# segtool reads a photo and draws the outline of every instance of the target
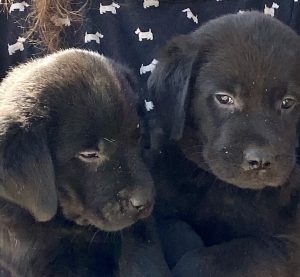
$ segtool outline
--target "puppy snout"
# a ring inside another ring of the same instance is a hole
[[[274,156],[270,151],[270,150],[257,147],[249,147],[251,148],[247,148],[244,152],[244,159],[243,168],[246,170],[266,170],[270,168],[274,162]]]
[[[129,200],[131,205],[135,208],[140,211],[141,210],[145,208],[149,203],[149,201],[143,197],[141,196],[137,196],[133,197]]]
[[[144,186],[138,187],[130,190],[126,189],[123,190],[118,193],[118,198],[123,201],[125,201],[127,208],[130,213],[138,216],[138,218],[144,218],[150,215],[152,211],[154,204],[155,193],[153,184],[148,186]]]
[[[154,203],[154,194],[153,190],[137,189],[132,192],[130,197],[129,200],[130,205],[139,213],[140,217],[145,217],[149,216],[152,211],[152,210]]]

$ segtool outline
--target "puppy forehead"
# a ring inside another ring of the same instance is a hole
[[[112,62],[108,59],[98,54],[89,51],[72,49],[68,52],[61,53],[64,59],[56,59],[61,62],[57,65],[56,70],[60,72],[59,78],[61,81],[61,93],[64,95],[63,100],[60,96],[53,104],[54,108],[60,116],[62,134],[66,141],[77,139],[85,144],[95,144],[102,138],[115,139],[120,134],[126,133],[126,127],[133,125],[137,125],[137,116],[135,110],[135,101],[129,92],[130,88],[123,85],[121,78],[123,77],[121,72],[119,72],[118,64]]]
[[[250,89],[254,88],[259,89],[274,87],[283,87],[282,83],[287,83],[292,76],[297,66],[300,69],[297,63],[299,56],[299,47],[300,43],[299,38],[292,30],[278,21],[257,13],[253,12],[242,15],[231,15],[222,17],[209,23],[201,30],[197,34],[199,41],[203,41],[206,51],[207,70],[211,76],[215,75],[216,79],[223,85],[227,86],[240,85]]]
[[[300,67],[290,58],[284,54],[284,50],[279,54],[274,53],[266,55],[265,51],[259,51],[249,48],[246,52],[240,53],[234,49],[226,50],[222,49],[213,56],[206,65],[203,66],[199,73],[200,80],[198,80],[201,87],[201,82],[206,84],[206,86],[212,88],[206,92],[210,94],[219,91],[227,92],[235,96],[260,100],[283,96],[289,93],[295,94],[299,93],[299,80],[297,71],[300,72]],[[295,53],[294,57],[298,57]]]

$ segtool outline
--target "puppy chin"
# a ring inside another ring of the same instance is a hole
[[[203,153],[203,158],[208,167],[208,171],[215,175],[219,179],[224,182],[235,186],[242,189],[247,189],[260,190],[268,187],[273,188],[280,187],[287,183],[291,173],[295,166],[295,159],[293,158],[285,159],[285,164],[283,164],[283,161],[274,165],[274,167],[270,169],[253,170],[245,169],[241,162],[235,162],[223,159],[223,157],[219,155],[208,147],[205,147]]]
[[[261,190],[267,187],[272,187],[274,188],[282,186],[285,182],[283,182],[280,180],[271,181],[261,180],[260,179],[256,180],[240,180],[239,178],[235,179],[227,179],[225,178],[222,180],[239,188],[244,189]],[[218,177],[221,179],[223,178]]]
[[[148,217],[151,213],[153,209],[153,205],[141,211],[129,209],[128,207],[121,207],[120,203],[108,202],[96,215],[93,211],[82,208],[79,212],[74,212],[74,210],[63,209],[64,216],[69,220],[74,222],[79,225],[84,226],[91,225],[103,231],[108,232],[112,232],[119,231],[125,228],[130,226],[135,223],[139,220]]]
[[[129,219],[125,219],[123,220],[118,221],[120,222],[112,221],[106,221],[106,220],[99,222],[101,221],[91,223],[90,225],[92,225],[101,230],[107,232],[116,232],[128,227],[132,225],[132,224],[136,222]]]
[[[229,168],[225,170],[221,170],[213,167],[210,167],[214,175],[223,181],[230,184],[243,189],[247,189],[260,190],[268,187],[272,187],[274,188],[282,186],[286,183],[290,174],[290,171],[286,172],[282,172],[280,175],[275,173],[271,175],[272,174],[261,174],[258,172],[254,172],[250,174],[240,171],[235,172],[230,170]]]
[[[115,232],[120,231],[128,227],[129,227],[134,224],[137,220],[133,221],[129,219],[125,219],[125,220],[117,222],[111,221],[113,222],[107,222],[100,224],[93,224],[94,226],[103,231],[108,232]]]
[[[132,225],[137,222],[137,221],[146,217],[150,215],[151,214],[148,215],[143,217],[138,215],[133,216],[127,215],[129,216],[123,215],[116,218],[110,218],[106,219],[104,218],[101,220],[91,221],[87,222],[91,222],[87,224],[90,225],[92,225],[106,232],[114,232],[119,231]]]
[[[72,214],[64,213],[65,217],[69,220],[74,222],[78,225],[83,226],[93,226],[103,231],[108,232],[113,232],[122,230],[124,228],[128,227],[133,224],[138,220],[138,218],[129,216],[121,215],[120,216],[116,215],[110,215],[106,214],[106,217],[100,214],[94,215],[92,213]]]
[[[109,205],[108,204],[109,208],[107,211],[107,206],[103,208],[101,212],[102,214],[102,218],[101,222],[97,221],[94,225],[100,229],[101,229],[108,232],[118,231],[130,226],[138,221],[138,220],[143,219],[151,215],[153,209],[153,205],[150,206],[142,211],[134,210],[128,207],[123,207],[120,209],[119,205],[115,204],[116,205]]]

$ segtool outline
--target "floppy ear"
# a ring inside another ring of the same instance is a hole
[[[135,90],[137,86],[137,80],[134,74],[131,69],[124,65],[120,63],[118,63],[112,60],[108,59],[110,64],[114,67],[115,72],[119,80],[123,86],[129,85],[128,86],[133,90]]]
[[[0,123],[0,196],[28,210],[34,217],[38,221],[49,221],[56,213],[58,203],[55,184],[55,179],[53,166],[47,143],[47,136],[43,126],[32,127],[33,123],[25,128],[19,125],[20,123],[6,121]]]
[[[188,35],[181,35],[170,41],[163,50],[161,55],[158,59],[159,61],[148,80],[149,98],[153,101],[155,111],[158,115],[163,128],[169,139],[178,140],[182,137],[186,116],[186,107],[188,103],[190,85],[192,81],[194,67],[196,66],[196,58],[197,60],[199,46],[193,42],[192,36]]]
[[[131,69],[130,69],[127,67],[119,64],[118,66],[121,74],[120,78],[123,80],[124,79],[134,92],[137,87],[137,80]]]

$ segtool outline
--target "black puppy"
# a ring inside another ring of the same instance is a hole
[[[96,53],[80,50],[72,49],[59,52],[14,68],[3,81],[0,87],[0,265],[13,276],[112,276],[114,269],[114,244],[109,237],[96,230],[113,231],[120,230],[149,215],[153,205],[154,191],[152,179],[141,159],[138,147],[139,133],[138,117],[136,111],[136,96],[133,91],[134,82],[126,68]]]
[[[170,41],[164,49],[157,66],[149,80],[150,96],[154,103],[154,110],[149,113],[149,126],[153,128],[150,139],[153,150],[160,139],[159,124],[168,141],[164,143],[152,169],[157,186],[158,203],[156,213],[158,219],[167,218],[181,219],[191,224],[203,240],[205,247],[188,253],[178,262],[173,271],[176,276],[210,276],[214,277],[253,276],[267,277],[300,276],[299,266],[300,262],[298,238],[300,234],[298,205],[299,201],[300,176],[296,167],[297,128],[300,111],[300,38],[289,28],[275,19],[256,12],[249,12],[244,14],[228,15],[209,22],[191,34],[177,37]],[[173,252],[166,248],[166,253]]]

